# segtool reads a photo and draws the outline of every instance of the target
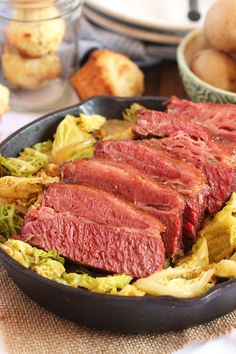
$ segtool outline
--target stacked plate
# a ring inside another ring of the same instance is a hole
[[[123,34],[130,37],[146,41],[171,45],[177,45],[181,39],[188,31],[199,27],[203,24],[204,18],[209,8],[215,0],[202,0],[194,1],[198,8],[200,19],[196,21],[191,21],[188,16],[190,0],[180,0],[176,1],[170,0],[127,0],[123,1],[117,0],[88,0],[85,2],[84,13],[88,19],[98,25],[109,30]]]

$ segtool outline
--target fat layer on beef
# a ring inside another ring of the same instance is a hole
[[[97,144],[95,152],[96,157],[114,160],[127,163],[136,168],[146,173],[158,181],[178,192],[184,197],[186,204],[184,214],[183,227],[185,235],[191,237],[195,237],[203,219],[206,206],[208,191],[208,187],[205,183],[205,177],[199,170],[189,163],[171,157],[169,153],[155,147],[149,146],[143,142],[127,140],[116,140],[112,141],[102,141]]]
[[[60,173],[62,178],[65,182],[84,183],[91,185],[111,193],[117,196],[125,199],[133,203],[139,208],[149,213],[160,220],[167,229],[162,234],[167,257],[174,257],[182,248],[182,216],[184,208],[184,202],[180,195],[171,189],[162,185],[157,183],[154,179],[127,164],[119,162],[93,158],[93,159],[73,161],[65,164],[60,168]]]
[[[154,237],[148,234],[144,235],[142,231],[133,233],[132,229],[116,228],[109,225],[100,224],[74,215],[70,212],[57,212],[51,208],[43,206],[38,210],[30,211],[27,219],[18,238],[34,246],[47,250],[55,249],[61,255],[73,261],[102,270],[117,274],[125,273],[138,278],[147,276],[155,271],[162,269],[164,260],[164,246],[161,237]]]
[[[213,138],[227,142],[236,142],[236,105],[232,104],[224,104],[202,103],[196,103],[186,100],[181,100],[174,96],[173,95],[167,103],[167,108],[168,112],[174,113],[191,122],[195,122],[203,127]]]

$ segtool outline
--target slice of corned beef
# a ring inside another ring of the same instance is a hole
[[[162,269],[164,261],[164,247],[161,237],[153,237],[148,234],[144,235],[140,232],[133,233],[128,227],[127,230],[112,227],[108,224],[104,225],[92,222],[83,218],[76,217],[69,212],[55,212],[52,208],[42,207],[38,210],[33,212],[33,216],[29,216],[22,229],[21,234],[18,238],[34,246],[47,250],[55,249],[61,255],[73,261],[102,270],[117,274],[125,273],[138,278],[147,276],[157,270]]]
[[[220,152],[219,147],[212,142],[210,145],[200,139],[193,139],[184,133],[178,133],[169,137],[161,139],[151,139],[148,143],[168,151],[173,156],[180,159],[183,159],[193,164],[202,171],[206,177],[207,182],[210,188],[210,193],[208,199],[208,209],[211,214],[214,214],[221,209],[224,203],[229,197],[232,191],[232,187],[235,180],[234,171],[234,167],[227,161],[227,155],[224,159],[223,149],[221,155],[218,153]]]
[[[140,172],[140,170],[134,168],[127,164],[108,160],[93,158],[95,159],[79,160],[67,163],[60,168],[60,172],[62,179],[66,182],[85,183],[104,190],[133,203],[138,207],[148,212],[160,220],[166,228],[162,235],[165,247],[167,257],[174,257],[182,248],[182,216],[184,208],[184,202],[180,195],[171,189],[159,184],[147,175]]]
[[[210,138],[201,126],[193,123],[185,118],[180,116],[173,113],[169,113],[158,111],[143,109],[138,111],[136,124],[133,129],[133,131],[137,136],[142,138],[159,137],[165,137],[170,135],[179,131],[183,131],[188,135],[194,137],[199,138],[208,142]]]
[[[202,103],[196,103],[186,100],[181,100],[174,96],[173,95],[167,103],[168,112],[174,113],[186,119],[199,124],[203,126],[210,134],[213,138],[228,142],[233,141],[231,142],[236,142],[236,105],[232,104],[224,104]]]
[[[49,184],[45,191],[43,197],[42,205],[54,209],[56,213],[63,212],[67,212],[79,218],[84,218],[96,223],[106,225],[128,231],[133,233],[137,232],[144,235],[159,236],[161,232],[165,230],[165,228],[159,221],[148,214],[140,210],[133,205],[117,198],[109,193],[90,186],[74,184],[57,183],[59,184]]]
[[[134,132],[141,138],[150,137],[167,137],[175,134],[179,132],[183,132],[187,135],[192,139],[199,141],[204,140],[204,149],[205,153],[209,152],[214,155],[214,159],[229,163],[234,169],[234,181],[232,185],[232,191],[236,191],[236,164],[235,143],[232,142],[224,143],[221,141],[216,141],[211,139],[209,134],[204,130],[204,128],[194,123],[190,120],[183,117],[178,116],[174,113],[170,113],[147,110],[141,110],[138,114],[137,123],[134,128]]]
[[[185,235],[191,237],[195,237],[203,219],[206,206],[208,191],[208,187],[205,183],[205,177],[199,170],[189,163],[173,158],[169,153],[155,147],[149,146],[144,142],[128,140],[115,140],[113,141],[102,141],[97,144],[95,152],[96,157],[115,160],[125,162],[138,169],[146,173],[159,182],[160,182],[178,192],[184,197],[186,203],[184,215],[183,226]]]

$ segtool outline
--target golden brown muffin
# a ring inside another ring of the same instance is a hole
[[[81,99],[86,99],[92,96],[101,95],[130,96],[141,95],[144,90],[144,75],[137,65],[126,56],[109,50],[96,50],[91,55],[89,59],[82,68],[80,68],[76,74],[72,77],[71,82]]]
[[[60,60],[57,54],[49,54],[44,56],[40,58],[30,59],[21,57],[19,53],[15,49],[5,45],[2,56],[2,68],[3,74],[5,79],[17,87],[34,90],[41,87],[50,80],[52,80],[59,76],[61,71],[61,67]]]
[[[6,33],[9,43],[13,46],[17,48],[21,55],[31,58],[37,58],[45,55],[51,52],[57,51],[63,39],[65,32],[65,24],[64,20],[58,17],[60,14],[56,7],[52,6],[39,9],[35,9],[31,8],[27,10],[25,9],[18,9],[14,15],[14,19],[20,21],[11,21],[6,31]]]
[[[9,89],[6,87],[0,84],[0,116],[1,116],[6,112],[8,111],[9,107]]]

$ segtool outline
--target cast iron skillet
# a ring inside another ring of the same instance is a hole
[[[17,285],[33,300],[47,309],[65,318],[89,327],[127,333],[160,332],[183,329],[191,326],[210,321],[236,309],[236,280],[229,280],[219,284],[202,296],[191,299],[178,299],[169,296],[157,297],[152,296],[138,297],[126,297],[93,293],[83,289],[76,289],[68,287],[42,277],[22,266],[1,251],[0,258],[7,271]],[[22,148],[36,143],[51,138],[59,122],[68,114],[77,115],[81,112],[89,114],[95,113],[103,115],[109,118],[120,117],[121,111],[132,103],[137,102],[149,108],[162,110],[163,97],[125,98],[116,98],[103,96],[90,99],[77,105],[48,115],[24,127],[12,135],[0,145],[0,152],[7,156],[16,156]]]

